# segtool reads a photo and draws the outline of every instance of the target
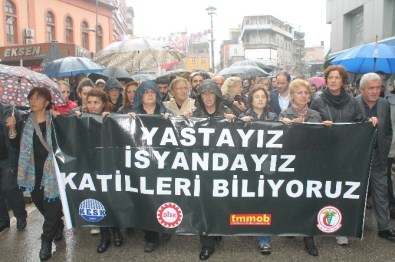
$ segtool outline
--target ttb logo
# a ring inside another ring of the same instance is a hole
[[[317,220],[318,224],[317,225],[318,229],[325,233],[333,233],[339,230],[342,226],[341,221],[342,223],[342,215],[340,211],[340,210],[335,207],[331,206],[326,206],[319,211],[317,216]]]
[[[106,215],[106,211],[104,205],[100,202],[98,200],[92,199],[85,199],[87,200],[82,201],[79,206],[79,215],[83,217],[83,219],[89,222],[98,222],[102,220]]]

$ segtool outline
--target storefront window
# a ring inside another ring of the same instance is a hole
[[[88,26],[87,22],[83,22],[82,25],[82,44],[81,42],[82,47],[89,50],[89,39],[88,30]]]
[[[66,43],[73,43],[73,22],[72,18],[68,16],[65,21],[66,35],[65,33],[66,39]]]
[[[6,25],[5,23],[6,29],[5,27],[6,31],[7,43],[15,43],[17,42],[16,35],[16,24],[17,19],[16,15],[15,6],[13,2],[11,1],[6,1],[5,5],[6,21]]]
[[[46,38],[47,42],[52,42],[50,41],[55,40],[55,20],[54,16],[52,12],[47,12],[46,19]]]

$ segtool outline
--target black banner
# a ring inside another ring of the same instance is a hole
[[[362,237],[365,203],[375,129],[369,123],[335,125],[328,127],[316,124],[284,125],[279,122],[259,122],[245,123],[241,121],[232,122],[222,119],[170,117],[167,121],[161,116],[140,116],[134,119],[126,115],[115,115],[103,118],[89,115],[81,117],[58,117],[54,122],[59,149],[56,154],[66,193],[73,226],[95,225],[100,226],[119,226],[139,228],[168,233],[218,235],[260,235],[264,234],[287,235],[338,235]]]

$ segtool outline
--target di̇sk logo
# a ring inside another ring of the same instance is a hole
[[[97,200],[93,199],[87,199],[83,201],[82,201],[79,206],[79,215],[85,220],[89,222],[98,222],[102,220],[106,215],[106,210],[103,204]]]
[[[317,220],[318,224],[317,225],[318,229],[325,233],[333,233],[339,230],[342,226],[341,221],[342,223],[342,215],[339,209],[335,207],[331,206],[326,206],[319,211],[317,216]]]
[[[181,222],[183,218],[183,214],[181,209],[178,205],[174,203],[169,202],[163,204],[158,208],[157,213],[157,219],[160,224],[164,227],[169,228],[174,228],[178,226]]]

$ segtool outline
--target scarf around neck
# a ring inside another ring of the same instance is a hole
[[[305,119],[306,115],[307,115],[308,109],[307,104],[304,108],[300,109],[293,104],[291,104],[291,105],[293,109],[296,113],[298,117]]]
[[[341,90],[340,95],[334,95],[330,92],[329,88],[325,88],[322,94],[322,99],[327,103],[331,105],[337,109],[341,109],[350,99],[349,95],[345,92],[344,88],[342,86]]]
[[[33,137],[35,130],[33,124],[33,113],[30,113],[24,129],[22,135],[20,149],[20,154],[18,164],[18,176],[17,176],[19,188],[25,188],[31,192],[34,190],[36,177],[35,174],[34,155],[33,142]],[[53,152],[48,152],[48,155],[45,161],[43,171],[43,175],[40,187],[44,189],[44,200],[49,201],[47,202],[54,200],[59,197],[59,191],[56,177]],[[46,135],[45,139],[52,149],[52,135],[51,125],[52,119],[48,110],[46,113]]]

